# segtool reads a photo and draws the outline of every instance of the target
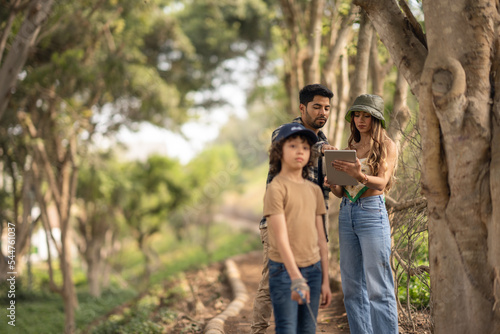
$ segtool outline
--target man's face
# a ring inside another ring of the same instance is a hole
[[[305,126],[311,129],[316,130],[322,128],[326,123],[328,119],[330,111],[330,99],[327,97],[316,95],[312,101],[305,106],[304,104],[300,104],[301,116]]]

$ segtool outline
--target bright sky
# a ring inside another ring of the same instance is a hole
[[[221,97],[227,99],[232,104],[212,111],[210,113],[201,111],[197,120],[188,122],[181,127],[181,132],[187,139],[180,135],[164,129],[159,128],[147,123],[142,124],[139,131],[135,132],[125,129],[121,130],[118,134],[118,140],[126,144],[129,148],[126,158],[135,159],[144,159],[153,153],[163,154],[178,159],[183,164],[187,163],[191,159],[204,148],[205,144],[213,140],[218,136],[220,128],[226,123],[231,115],[242,117],[246,117],[246,96],[243,89],[234,85],[223,85],[218,92]]]
[[[134,160],[144,160],[152,154],[157,154],[166,155],[179,160],[182,164],[186,164],[198,153],[203,150],[204,146],[209,142],[217,138],[221,127],[226,123],[231,115],[242,117],[246,117],[245,101],[246,97],[244,91],[234,86],[228,86],[221,90],[226,94],[230,94],[232,103],[230,106],[226,106],[213,110],[209,113],[205,111],[200,112],[196,120],[190,121],[181,126],[180,134],[150,124],[145,122],[139,125],[139,131],[132,131],[126,128],[120,129],[115,138],[110,138],[102,136],[98,130],[92,139],[96,146],[105,149],[115,146],[117,141],[125,144],[128,148],[124,158]],[[104,126],[105,121],[101,122],[97,121],[97,127]],[[106,112],[97,118],[107,119]]]
[[[126,130],[119,131],[118,140],[126,143],[129,147],[128,157],[134,159],[144,159],[152,153],[164,154],[179,159],[182,164],[186,163],[202,150],[207,143],[217,138],[220,129],[232,115],[242,118],[246,117],[246,91],[253,82],[253,76],[258,65],[258,58],[255,54],[247,53],[247,57],[227,60],[225,66],[231,73],[231,83],[220,83],[219,88],[213,94],[222,100],[230,101],[228,105],[209,111],[197,111],[197,119],[184,124],[181,128],[181,132],[186,138],[165,129],[161,129],[145,123],[140,127],[140,131],[136,133]],[[200,101],[203,97],[202,92],[192,98],[196,101]]]
[[[143,160],[153,153],[157,153],[179,159],[182,164],[186,163],[202,150],[207,143],[217,138],[220,129],[232,115],[242,118],[246,117],[246,92],[253,81],[258,59],[254,54],[248,53],[246,58],[231,59],[225,63],[225,67],[231,71],[231,83],[219,82],[219,87],[216,92],[211,93],[213,97],[228,101],[229,104],[210,111],[202,110],[191,110],[197,117],[181,126],[181,133],[185,136],[145,123],[141,124],[138,132],[133,132],[127,129],[123,129],[118,132],[116,140],[125,144],[129,147],[125,158]],[[112,142],[96,134],[94,140],[98,146],[109,147]],[[199,103],[203,98],[203,93],[193,94],[194,101]],[[98,118],[106,119],[106,112]]]

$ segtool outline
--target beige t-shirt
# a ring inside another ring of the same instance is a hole
[[[302,183],[298,183],[278,174],[268,186],[264,198],[264,216],[269,217],[267,216],[284,213],[286,222],[289,241],[296,263],[298,267],[304,267],[309,266],[321,260],[318,242],[318,235],[316,227],[316,216],[327,213],[322,192],[319,186],[308,180]],[[269,230],[269,257],[272,261],[283,263],[277,247],[276,238],[271,227]]]

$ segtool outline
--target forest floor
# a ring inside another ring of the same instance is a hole
[[[224,260],[198,270],[186,271],[177,278],[165,281],[160,291],[156,291],[151,294],[160,300],[154,311],[148,315],[149,321],[161,327],[161,332],[169,334],[202,333],[210,320],[224,312],[235,298],[226,271]],[[262,251],[254,251],[249,253],[236,256],[231,258],[238,270],[240,278],[246,289],[247,299],[237,315],[229,317],[224,322],[224,334],[243,334],[250,333],[252,314],[253,302],[261,276],[262,264]],[[333,296],[332,301],[328,308],[321,309],[317,318],[318,322],[317,333],[330,333],[334,334],[349,333],[349,327],[343,300],[340,282],[340,276],[338,268],[331,268],[334,274],[331,286]],[[429,326],[429,315],[424,313],[412,312],[413,323],[406,324],[401,320],[406,318],[401,312],[399,316],[400,320],[399,333],[408,334],[412,333],[425,334],[431,333]],[[240,229],[255,230],[255,225],[243,219],[236,223],[233,218],[233,224],[238,224]],[[122,314],[126,306],[117,308],[102,318],[107,318],[113,314]],[[274,319],[271,317],[271,324],[266,333],[274,333]],[[135,302],[144,296],[142,293]]]
[[[184,304],[186,308],[177,310],[179,314],[176,325],[166,333],[203,333],[204,325],[212,318],[224,310],[232,300],[232,295],[229,284],[223,274],[223,264],[215,264],[196,272],[186,273],[186,277],[196,296],[191,302]],[[226,334],[237,334],[250,333],[253,302],[261,276],[262,264],[262,254],[260,250],[232,258],[239,269],[241,279],[247,289],[248,299],[241,309],[238,315],[228,318],[225,322],[224,330]],[[317,333],[349,333],[349,329],[343,301],[342,293],[337,287],[333,292],[333,300],[328,308],[319,311]],[[274,333],[274,321],[271,317],[271,325],[268,329],[267,333]]]
[[[177,309],[178,317],[174,324],[165,328],[164,333],[174,334],[185,333],[202,333],[207,323],[213,318],[225,310],[234,297],[224,271],[224,263],[217,263],[200,270],[186,273],[185,277],[192,293],[193,299],[172,305]],[[261,276],[262,264],[262,251],[256,251],[238,256],[232,258],[238,268],[241,280],[246,287],[248,299],[241,309],[238,315],[227,318],[224,325],[224,334],[246,334],[250,332],[253,302]],[[320,309],[318,319],[317,333],[329,333],[334,334],[349,333],[349,327],[343,300],[341,285],[334,282],[332,286],[332,301],[328,308]],[[413,312],[413,324],[405,323],[403,313],[399,314],[400,321],[399,334],[430,334],[429,323],[429,317],[427,313]],[[271,324],[266,333],[274,333],[274,321],[271,317]]]

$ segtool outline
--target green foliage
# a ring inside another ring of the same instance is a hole
[[[199,240],[204,236],[195,234],[201,232],[195,228],[191,228],[191,240],[183,240],[177,243],[172,242],[169,247],[171,250],[160,255],[160,262],[163,264],[151,275],[151,283],[158,283],[163,279],[177,273],[192,269],[198,268],[203,265],[222,260],[233,255],[244,253],[261,248],[260,239],[252,234],[244,233],[238,233],[229,229],[227,225],[221,225],[217,224],[212,228],[211,239],[213,251],[209,255]],[[162,246],[166,244],[163,238],[157,238],[155,243],[159,253]]]
[[[224,76],[225,70],[223,64],[225,60],[232,59],[242,56],[250,49],[259,52],[267,50],[271,44],[268,32],[271,25],[268,12],[268,4],[263,0],[221,1],[198,0],[187,3],[178,10],[173,10],[168,21],[171,27],[176,27],[169,36],[163,30],[162,34],[168,36],[164,42],[162,55],[164,63],[167,69],[164,73],[164,77],[170,82],[176,82],[180,90],[184,91],[188,88],[199,90],[216,88],[214,80],[217,76],[219,82],[227,81],[228,77]],[[220,67],[221,71],[215,71]]]
[[[406,279],[402,281],[398,287],[398,297],[401,302],[406,305],[408,301],[414,307],[418,309],[423,309],[429,307],[430,297],[430,278],[428,274],[425,274],[421,277],[411,276],[409,283]]]
[[[398,296],[401,302],[406,305],[410,304],[418,309],[428,308],[430,300],[430,277],[428,273],[424,272],[418,275],[414,275],[410,276],[409,273],[405,272],[401,265],[398,269],[398,275],[401,279],[398,285]],[[396,239],[402,240],[399,245],[401,254],[405,262],[405,266],[411,266],[414,270],[420,266],[429,266],[428,234],[420,232],[418,227],[422,227],[422,224],[416,224],[417,228],[411,229],[406,228],[406,232],[402,232],[401,228],[399,233],[407,234],[404,236],[395,236]],[[406,253],[401,251],[406,249]]]
[[[46,334],[53,333],[59,333],[63,332],[64,314],[62,302],[60,296],[55,294],[30,292],[31,296],[29,300],[16,300],[16,327],[9,326],[6,321],[0,322],[0,331],[7,334],[24,333],[42,333]],[[3,319],[8,319],[6,310],[3,306],[0,314]],[[2,305],[6,305],[4,301],[2,299]]]
[[[214,145],[206,149],[188,163],[185,170],[188,176],[189,182],[188,186],[192,193],[190,201],[192,206],[196,206],[211,205],[219,201],[224,190],[229,189],[233,184],[241,170],[240,162],[237,156],[233,145],[227,143],[223,145]]]
[[[421,266],[429,266],[428,234],[421,231],[422,222],[415,224],[410,224],[404,227],[400,227],[394,236],[397,241],[399,252],[404,262],[397,267],[397,277],[399,277],[398,292],[398,297],[404,305],[410,304],[418,309],[422,309],[429,306],[430,298],[430,278],[428,273],[424,272],[418,275],[411,275],[403,269],[408,266],[414,271]],[[409,215],[418,216],[415,212],[410,212]],[[411,221],[410,217],[405,220]]]
[[[182,292],[174,289],[159,293],[159,286],[186,270],[199,268],[210,263],[206,253],[197,241],[196,230],[193,226],[193,240],[176,241],[171,229],[166,228],[151,240],[152,245],[159,254],[160,265],[150,278],[148,292],[143,298],[136,299],[140,292],[135,289],[141,273],[144,260],[134,243],[125,244],[122,251],[113,262],[115,271],[120,273],[120,277],[111,276],[112,285],[98,298],[92,297],[87,291],[85,284],[78,284],[79,308],[76,312],[76,326],[82,334],[90,324],[99,319],[103,321],[91,333],[161,333],[156,323],[161,320],[167,322],[176,318],[176,313],[167,307],[159,307],[159,297],[163,296],[168,299],[170,294],[176,298],[182,298]],[[26,277],[19,278],[16,314],[16,327],[12,328],[4,322],[0,322],[0,333],[30,333],[45,334],[62,333],[64,324],[64,311],[61,297],[57,294],[50,292],[47,285],[48,273],[45,266],[34,266],[33,271],[34,282],[31,290],[27,290]],[[259,238],[252,234],[239,233],[222,224],[215,224],[212,234],[215,252],[212,261],[219,261],[234,255],[261,248]],[[120,305],[125,305],[125,310],[106,319],[101,318]],[[86,277],[78,266],[75,270],[75,278],[80,281]],[[5,296],[1,296],[0,303],[5,304]],[[4,319],[6,309],[4,308],[0,314]],[[152,319],[152,309],[157,317]],[[60,271],[55,271],[59,276],[60,281]],[[123,287],[124,282],[129,286]]]
[[[187,270],[199,268],[210,263],[207,253],[196,241],[196,237],[189,241],[185,240],[178,242],[170,235],[166,233],[153,239],[152,243],[160,255],[161,266],[152,276],[150,280],[150,288],[145,296],[131,305],[125,312],[111,316],[104,322],[92,330],[92,333],[157,333],[157,322],[170,323],[177,318],[176,312],[166,307],[161,305],[161,299],[178,301],[185,293],[176,287],[165,290],[159,285],[168,286],[168,284],[161,284],[167,278],[171,278]],[[220,261],[230,256],[261,248],[259,240],[253,235],[232,232],[224,225],[216,225],[212,234],[214,243],[216,247],[212,261]]]
[[[141,234],[151,234],[158,230],[160,225],[167,220],[168,215],[181,207],[188,199],[188,189],[186,186],[185,174],[182,172],[182,168],[178,161],[166,157],[158,156],[150,156],[146,162],[135,161],[124,165],[124,176],[122,180],[122,187],[116,195],[117,196],[127,223]]]
[[[102,205],[111,206],[113,203],[115,192],[123,180],[124,175],[120,174],[120,167],[114,157],[108,153],[96,153],[98,154],[87,156],[87,162],[79,170],[78,178],[77,198],[83,199],[86,202],[96,202],[103,201]]]
[[[162,326],[150,320],[150,315],[159,305],[161,299],[157,296],[152,296],[151,294],[147,294],[136,302],[125,313],[113,316],[102,325],[91,332],[96,334],[133,333],[139,333],[158,334],[162,333]]]
[[[428,214],[425,200],[421,196],[421,168],[420,164],[421,150],[420,136],[417,125],[413,119],[403,133],[402,148],[399,157],[395,186],[390,195],[401,203],[407,201],[415,204],[405,209],[396,211],[392,216],[394,248],[392,254],[396,256],[395,267],[395,273],[399,299],[403,306],[405,312],[412,312],[413,307],[419,310],[429,309],[430,299],[430,280],[429,275],[424,269],[429,269],[428,228]]]
[[[271,133],[277,126],[292,121],[288,113],[279,113],[280,99],[279,90],[270,87],[265,88],[261,87],[253,92],[250,104],[251,110],[246,118],[242,119],[235,117],[231,118],[222,129],[217,139],[217,143],[232,143],[244,169],[249,170],[263,163],[268,161],[268,151],[271,141]]]
[[[16,297],[17,304],[16,311],[16,327],[8,326],[5,321],[0,323],[0,332],[5,333],[35,333],[43,334],[62,333],[64,326],[64,313],[63,304],[61,298],[58,294],[51,293],[45,289],[40,290],[36,289],[28,291],[23,284],[17,287],[19,289],[25,289],[20,291],[23,298]],[[137,292],[131,289],[124,289],[114,286],[105,290],[100,298],[91,297],[86,291],[85,287],[81,287],[78,294],[79,304],[79,308],[76,315],[76,324],[77,328],[82,329],[95,319],[109,312],[115,307],[129,300],[135,296]],[[4,319],[6,317],[3,310],[1,314]]]
[[[99,113],[104,105],[110,103],[114,105],[112,112],[120,117],[115,117],[113,127],[108,127],[107,131],[129,122],[145,120],[163,126],[168,118],[172,123],[183,122],[186,118],[185,111],[179,105],[179,93],[172,83],[168,83],[160,77],[156,62],[148,62],[144,41],[150,34],[154,34],[155,22],[167,18],[158,0],[139,5],[134,1],[92,1],[59,4],[53,8],[54,13],[50,17],[47,31],[42,33],[36,52],[27,60],[26,76],[14,97],[13,105],[22,104],[24,100],[32,98],[39,103],[51,99],[42,91],[36,89],[39,85],[51,89],[58,98],[66,102],[60,106],[61,112],[71,112],[72,123],[81,116],[89,122],[92,114],[84,116],[83,111],[92,109],[94,113]],[[85,122],[81,120],[78,125],[83,127]]]

